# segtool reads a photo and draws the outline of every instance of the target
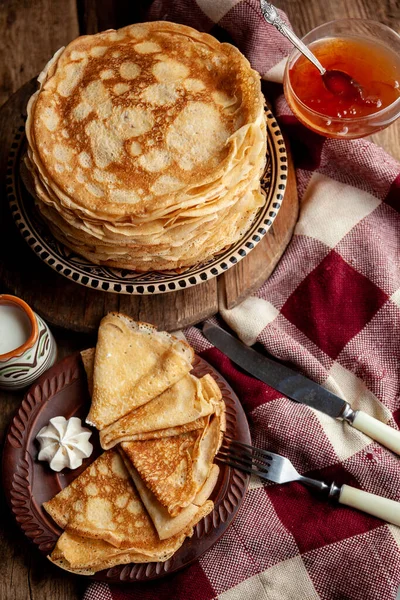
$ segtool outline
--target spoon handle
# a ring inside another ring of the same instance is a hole
[[[323,76],[326,71],[325,69],[314,55],[308,48],[293,32],[282,20],[279,16],[276,8],[270,3],[265,0],[260,0],[260,5],[262,14],[267,23],[271,24],[283,35],[304,55],[313,63]]]

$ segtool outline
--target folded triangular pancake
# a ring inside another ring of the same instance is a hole
[[[132,562],[148,562],[155,560],[163,562],[172,556],[173,551],[169,549],[169,552],[164,551],[160,543],[160,553],[157,555],[156,547],[154,552],[150,554],[139,553],[125,548],[118,548],[102,540],[87,538],[68,532],[64,532],[59,538],[50,558],[52,562],[62,560],[67,561],[69,567],[73,569],[80,569],[95,568],[106,561],[118,557],[116,564],[120,564],[119,559],[123,559],[126,554],[128,554]]]
[[[107,449],[123,441],[133,441],[142,439],[141,434],[179,426],[195,421],[200,418],[212,414],[220,406],[221,394],[218,386],[209,374],[199,379],[191,375],[187,375],[153,400],[138,408],[116,422],[103,429],[100,433],[100,441],[103,448]]]
[[[69,532],[81,536],[106,541],[118,548],[127,548],[138,553],[153,555],[159,539],[153,526],[119,454],[113,450],[103,454],[67,487],[43,506],[59,526]],[[166,544],[162,547],[157,546],[157,552],[165,551],[169,552],[176,546]]]
[[[219,417],[212,417],[203,429],[171,437],[144,441],[124,442],[120,445],[126,456],[135,468],[145,484],[154,494],[157,499],[168,511],[171,516],[176,516],[181,509],[189,505],[193,500],[209,474],[219,444],[220,434]]]
[[[160,551],[157,555],[158,547],[156,546],[154,555],[141,554],[134,551],[118,549],[104,541],[81,537],[65,532],[61,535],[53,552],[48,558],[52,562],[65,570],[84,575],[92,575],[96,572],[118,565],[133,563],[164,562],[170,558],[179,548],[184,539],[192,536],[194,527],[199,521],[213,510],[213,502],[207,500],[216,484],[219,472],[218,466],[214,464],[205,484],[196,497],[196,505],[200,506],[193,520],[184,531],[179,533],[174,537],[168,539],[169,544],[176,539],[176,548],[167,553],[164,546],[165,542],[159,541]]]
[[[53,558],[53,554],[48,557],[51,562],[64,570],[77,574],[90,576],[99,571],[113,567],[117,565],[122,565],[132,563],[165,562],[175,553],[173,552],[163,555],[160,559],[147,557],[148,556],[125,550],[116,554],[111,551],[109,554],[106,550],[114,548],[109,544],[102,542],[104,545],[104,556],[100,562],[84,567],[78,567],[70,563],[64,554],[62,554],[56,558]],[[93,548],[93,543],[98,541],[87,538],[78,538],[80,541],[79,545],[85,549],[85,553],[90,556]],[[75,551],[75,543],[70,544],[69,537],[63,541],[67,542],[69,547],[67,556],[69,556]],[[65,536],[70,536],[67,532],[60,537],[60,541]]]
[[[201,519],[212,511],[213,503],[205,499],[200,508],[198,508],[193,518],[184,529],[165,541],[161,541],[156,534],[151,552],[142,553],[129,549],[120,549],[102,540],[83,537],[66,531],[61,535],[53,552],[48,558],[52,562],[65,570],[84,575],[91,575],[106,568],[110,568],[116,565],[132,563],[165,562],[179,549],[186,537],[192,537],[194,527]],[[154,526],[149,524],[153,530]]]
[[[143,432],[132,437],[135,439],[142,441],[166,438],[172,436],[176,436],[185,433],[197,430],[203,430],[206,425],[208,421],[209,417],[202,417],[192,422],[178,426],[159,430],[155,431]]]
[[[158,535],[161,540],[166,540],[176,535],[190,523],[199,509],[203,509],[207,503],[208,499],[212,492],[218,477],[219,468],[214,464],[210,481],[206,481],[203,486],[205,491],[199,496],[201,502],[201,506],[196,496],[193,502],[179,512],[177,516],[173,517],[169,514],[165,507],[160,503],[152,492],[146,486],[131,463],[127,458],[124,452],[120,449],[121,455],[130,474],[141,499],[147,510],[157,531]]]
[[[207,500],[197,510],[194,517],[183,531],[165,541],[161,541],[156,534],[152,553],[146,554],[127,549],[119,549],[101,540],[82,537],[66,532],[61,535],[53,552],[48,558],[52,562],[63,569],[77,574],[92,575],[96,572],[118,565],[133,563],[164,562],[170,558],[180,548],[186,537],[191,537],[195,526],[199,521],[213,510],[213,502]]]
[[[121,313],[111,313],[102,319],[99,329],[93,369],[93,391],[91,408],[86,421],[100,430],[140,406],[151,400],[179,380],[191,370],[194,353],[187,343],[172,336],[165,332],[159,332],[151,325],[136,322]]]
[[[197,430],[203,430],[208,421],[208,417],[202,417],[192,422],[178,426],[140,434],[140,440],[153,439],[158,439],[166,437],[175,436],[184,433]],[[95,348],[90,348],[80,352],[87,377],[89,393],[92,395],[93,385],[93,372],[95,352]],[[225,426],[223,426],[221,420],[221,432],[225,431]],[[220,400],[224,411],[225,409],[223,399]]]
[[[196,430],[181,435],[151,440],[131,442],[122,442],[121,447],[127,458],[132,464],[145,484],[154,494],[157,499],[168,511],[171,516],[176,516],[180,509],[189,505],[196,494],[197,488],[193,475],[193,460],[198,451],[199,443],[202,436],[202,430]]]

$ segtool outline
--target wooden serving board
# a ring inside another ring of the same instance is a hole
[[[95,333],[101,319],[108,311],[121,311],[140,321],[150,322],[162,329],[172,331],[197,323],[217,313],[221,304],[230,310],[257,289],[271,274],[291,238],[298,214],[298,202],[294,169],[289,150],[288,155],[289,160],[287,185],[283,202],[272,226],[262,240],[245,258],[222,275],[196,286],[169,293],[152,296],[135,296],[103,292],[87,288],[71,281],[60,275],[45,264],[36,256],[23,239],[10,216],[5,188],[8,156],[13,152],[15,130],[19,123],[21,114],[25,114],[27,101],[36,88],[36,81],[32,80],[20,88],[0,110],[0,132],[2,143],[0,150],[0,173],[2,192],[0,200],[0,273],[1,291],[7,291],[22,298],[51,325],[87,333]]]

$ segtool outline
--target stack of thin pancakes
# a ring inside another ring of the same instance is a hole
[[[213,462],[222,440],[225,424],[225,408],[218,385],[209,374],[199,378],[190,374],[194,353],[188,344],[164,332],[159,332],[150,325],[136,322],[119,313],[110,313],[101,321],[96,348],[84,351],[82,356],[92,400],[87,422],[100,430],[100,440],[104,453],[70,484],[43,507],[64,531],[49,559],[66,570],[88,575],[117,564],[167,561],[193,532],[195,524],[213,509],[213,502],[209,498],[217,481],[219,469]]]
[[[33,179],[37,207],[57,239],[93,263],[141,271],[179,269],[204,261],[239,239],[250,226],[258,210],[266,201],[259,182],[266,162],[266,124],[259,76],[236,48],[186,26],[167,22],[151,22],[78,38],[56,53],[38,78],[40,88],[29,100],[26,130],[29,145],[26,162]]]

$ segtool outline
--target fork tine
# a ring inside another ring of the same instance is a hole
[[[250,465],[254,462],[254,457],[249,453],[239,452],[223,445],[219,451],[220,453],[230,457],[235,460],[237,460]],[[261,464],[265,466],[269,466],[268,463],[271,462],[266,459],[258,459]]]
[[[247,450],[248,451],[259,454],[268,458],[271,460],[275,455],[274,454],[252,446],[238,441],[226,436],[224,438],[224,443],[225,441],[229,443],[229,445],[236,446]]]
[[[230,460],[226,460],[225,458],[221,458],[218,453],[215,458],[219,462],[226,465],[243,472],[253,475],[257,475],[261,479],[268,480],[267,474],[265,472],[261,472],[253,468],[254,467],[249,468]]]
[[[224,447],[220,447],[219,454],[222,458],[233,461],[238,465],[244,466],[248,468],[252,468],[264,473],[268,473],[270,465],[266,464],[265,462],[261,462],[261,464],[254,464],[254,459],[249,455],[240,454]]]
[[[254,462],[259,463],[262,465],[268,464],[269,466],[272,461],[271,457],[265,456],[259,456],[253,453],[245,448],[229,446],[223,443],[220,450],[227,452],[234,456],[239,458],[244,459],[248,462]]]

